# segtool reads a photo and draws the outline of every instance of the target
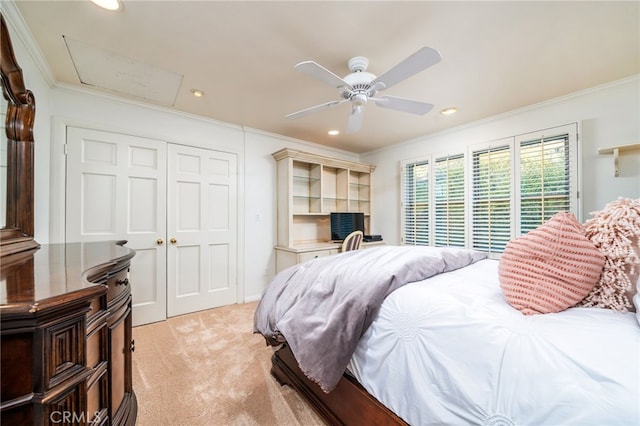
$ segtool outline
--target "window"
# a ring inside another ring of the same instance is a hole
[[[403,244],[466,247],[500,254],[510,239],[534,229],[559,211],[571,211],[579,217],[577,205],[577,123],[539,132],[507,138],[493,142],[468,146],[467,155],[429,156],[419,160],[402,162],[403,174]]]
[[[403,196],[405,209],[403,217],[404,229],[404,238],[405,244],[414,245],[429,245],[429,164],[427,160],[422,162],[412,163],[403,168],[404,176],[403,180],[404,184]]]
[[[434,170],[435,178],[435,184],[434,188],[435,198],[434,208],[435,212],[435,227],[434,231],[435,241],[435,246],[450,246],[465,247],[465,206],[464,155],[460,154],[436,159]]]
[[[570,196],[570,169],[569,138],[568,133],[547,138],[524,139],[519,143],[520,155],[520,233],[522,234],[534,229],[559,211],[570,211],[571,207]]]
[[[502,252],[511,237],[511,145],[499,145],[472,152],[472,248],[483,251]]]

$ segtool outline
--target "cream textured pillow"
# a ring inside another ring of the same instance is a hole
[[[506,246],[499,263],[499,277],[501,288],[508,303],[526,315],[544,313],[559,312],[573,306],[584,298],[593,288],[600,276],[604,263],[604,257],[591,241],[584,236],[583,228],[571,212],[559,212],[544,224],[522,236],[512,240]]]
[[[635,310],[632,300],[637,290],[635,284],[640,273],[640,199],[619,198],[605,206],[602,211],[592,213],[593,217],[585,223],[585,234],[595,245],[605,257],[605,262],[602,276],[597,284],[584,300],[580,302],[580,306],[606,308],[624,312]]]

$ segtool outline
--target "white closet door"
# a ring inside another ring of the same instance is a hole
[[[166,142],[108,132],[69,127],[67,131],[66,242],[80,242],[114,240],[128,240],[127,246],[137,251],[131,265],[130,281],[133,300],[133,326],[166,319],[166,183]]]
[[[237,299],[237,188],[237,159],[236,154],[172,144],[168,144],[168,235],[167,312],[169,317],[199,310],[235,303]]]

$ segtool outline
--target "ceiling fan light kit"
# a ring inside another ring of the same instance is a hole
[[[428,113],[434,106],[428,103],[390,96],[376,97],[377,93],[390,87],[441,61],[441,56],[437,50],[429,47],[424,47],[419,50],[389,70],[378,77],[367,71],[369,60],[365,57],[360,56],[351,58],[347,63],[351,73],[342,78],[317,63],[313,61],[305,61],[295,65],[296,69],[329,85],[338,90],[341,99],[337,101],[332,101],[289,114],[285,117],[295,119],[348,102],[352,104],[347,126],[347,133],[357,132],[362,126],[364,106],[370,100],[380,107],[421,115]]]

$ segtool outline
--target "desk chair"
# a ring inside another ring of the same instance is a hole
[[[342,248],[342,252],[354,250],[359,250],[361,247],[363,239],[363,232],[358,230],[349,234],[343,241]]]

